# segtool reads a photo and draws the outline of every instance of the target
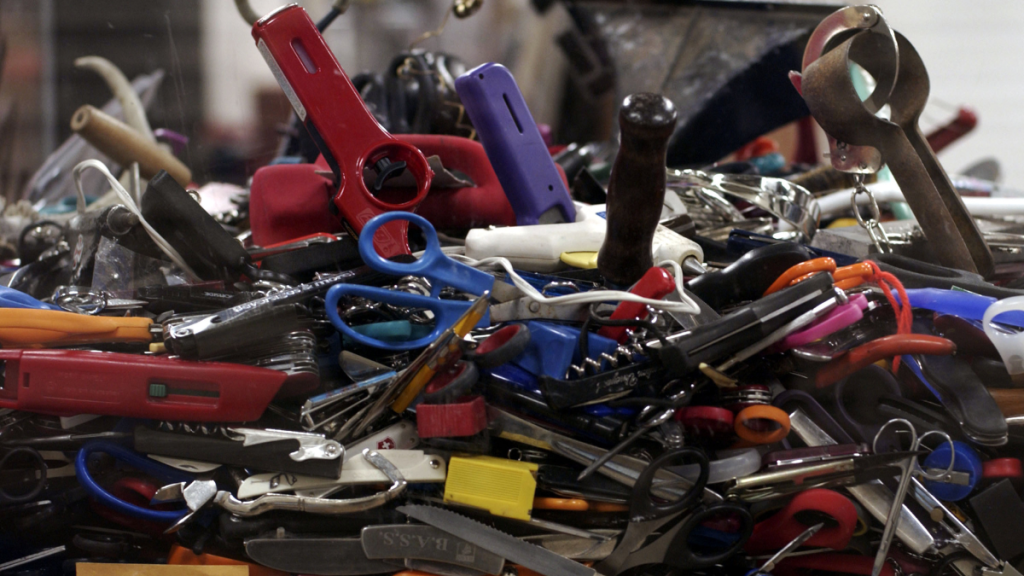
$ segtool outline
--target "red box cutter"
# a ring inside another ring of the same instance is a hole
[[[306,12],[298,5],[290,5],[265,16],[253,26],[252,33],[258,47],[299,117],[315,140],[337,179],[337,186],[333,200],[342,217],[357,235],[371,218],[387,211],[414,211],[428,193],[433,175],[425,157],[416,147],[392,137],[375,119]],[[374,196],[364,182],[364,169],[370,166],[378,170],[378,181],[402,162],[416,180],[415,196],[402,202],[388,203]],[[406,220],[395,220],[381,227],[374,237],[374,246],[383,258],[411,253],[407,240],[408,224]]]
[[[6,350],[0,350],[0,360],[4,367],[0,403],[0,407],[57,415],[92,414],[164,420],[200,422],[245,422],[259,419],[286,379],[288,374],[273,370],[229,363],[201,362],[119,353],[76,350]]]

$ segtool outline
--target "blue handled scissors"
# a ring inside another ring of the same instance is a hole
[[[168,511],[155,510],[134,505],[115,497],[96,482],[89,473],[88,466],[89,456],[94,453],[105,453],[115,457],[119,461],[148,475],[170,483],[191,482],[193,477],[169,466],[151,460],[117,444],[106,441],[90,441],[83,445],[76,457],[75,468],[78,481],[88,494],[101,504],[123,514],[142,519],[166,524],[175,523],[191,512],[187,509]]]
[[[431,284],[430,297],[369,286],[349,284],[337,284],[328,291],[325,299],[327,315],[333,325],[347,337],[361,344],[386,350],[399,351],[426,347],[457,321],[472,305],[472,301],[444,300],[439,298],[441,291],[447,287],[479,296],[493,287],[494,277],[451,259],[442,252],[435,229],[425,218],[412,213],[396,211],[378,215],[366,223],[359,237],[359,252],[364,262],[374,270],[396,276],[420,276],[428,279]],[[343,321],[338,313],[338,302],[344,296],[354,296],[407,308],[426,309],[433,313],[436,325],[428,335],[409,341],[380,340],[361,334]],[[427,246],[422,256],[412,263],[399,263],[386,260],[379,255],[373,245],[374,235],[381,226],[394,220],[405,220],[419,227],[427,241]],[[489,325],[489,315],[485,315],[480,325]]]
[[[0,286],[0,308],[40,309],[63,311],[60,307],[42,302],[35,298],[18,290],[4,286]]]
[[[637,478],[630,501],[629,523],[618,544],[611,554],[593,568],[604,576],[617,576],[631,568],[646,564],[666,564],[685,571],[709,567],[722,562],[743,548],[752,533],[754,523],[750,512],[741,504],[724,502],[694,506],[703,494],[709,476],[710,466],[707,456],[699,448],[683,447],[666,452],[649,464]],[[674,502],[660,503],[653,500],[650,489],[659,470],[687,458],[694,460],[699,469],[698,478],[682,497]],[[739,519],[739,530],[724,543],[719,538],[717,553],[695,549],[692,538],[707,539],[701,524],[723,516],[730,516]],[[662,534],[651,543],[643,546],[648,537],[660,529]],[[677,520],[676,524],[668,529],[663,528]]]

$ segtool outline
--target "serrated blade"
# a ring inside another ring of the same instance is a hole
[[[397,510],[410,517],[445,531],[502,557],[546,576],[594,576],[599,574],[594,570],[543,548],[526,542],[459,514],[438,507],[418,505],[399,506]]]

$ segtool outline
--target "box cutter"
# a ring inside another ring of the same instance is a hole
[[[397,524],[365,527],[360,538],[317,538],[289,535],[280,528],[274,535],[250,538],[245,541],[246,553],[254,560],[262,565],[287,572],[331,576],[348,576],[397,572],[403,567],[411,569],[415,566],[424,569],[426,563],[465,568],[480,574],[501,574],[505,559],[439,529],[422,525]]]
[[[267,473],[252,475],[245,479],[239,487],[237,493],[238,498],[245,499],[271,493],[292,492],[300,496],[322,498],[350,485],[388,482],[388,477],[379,469],[362,458],[353,458],[345,462],[340,477],[336,479],[319,478],[306,475]],[[394,465],[408,483],[442,483],[446,480],[447,467],[443,458],[416,450],[381,450],[381,455]]]
[[[241,422],[259,419],[288,376],[278,371],[236,364],[188,361],[168,358],[120,353],[76,350],[0,350],[0,360],[4,365],[0,402],[0,407],[57,415],[94,414],[162,420],[201,422]]]

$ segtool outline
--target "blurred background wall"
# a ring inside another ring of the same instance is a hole
[[[288,117],[288,106],[252,41],[249,28],[229,0],[0,0],[0,32],[6,40],[6,62],[0,81],[0,191],[13,192],[68,134],[70,114],[83,103],[102,105],[111,95],[96,75],[73,68],[76,57],[95,53],[114,61],[130,78],[160,68],[168,73],[150,113],[152,126],[172,129],[191,137],[186,160],[194,167],[198,182],[214,178],[241,182],[273,154],[277,130]],[[1019,137],[1024,127],[1024,111],[1019,102],[1024,86],[1024,35],[1018,33],[1024,23],[1024,3],[1017,0],[877,0],[893,26],[910,38],[924,58],[932,79],[932,99],[923,121],[925,129],[949,121],[959,104],[975,108],[981,121],[976,131],[941,155],[949,170],[956,171],[987,155],[1001,160],[1007,185],[1024,189],[1024,146]],[[478,14],[466,20],[450,19],[444,33],[417,46],[450,52],[472,66],[491,60],[506,63],[517,77],[537,121],[556,124],[567,62],[553,39],[567,25],[568,17],[560,3],[540,16],[528,0],[488,0]],[[350,9],[324,34],[346,72],[382,71],[395,54],[407,48],[412,40],[439,25],[451,0],[353,0]],[[330,0],[301,0],[315,20],[330,8]],[[280,5],[280,0],[250,0],[257,12],[266,13]]]

